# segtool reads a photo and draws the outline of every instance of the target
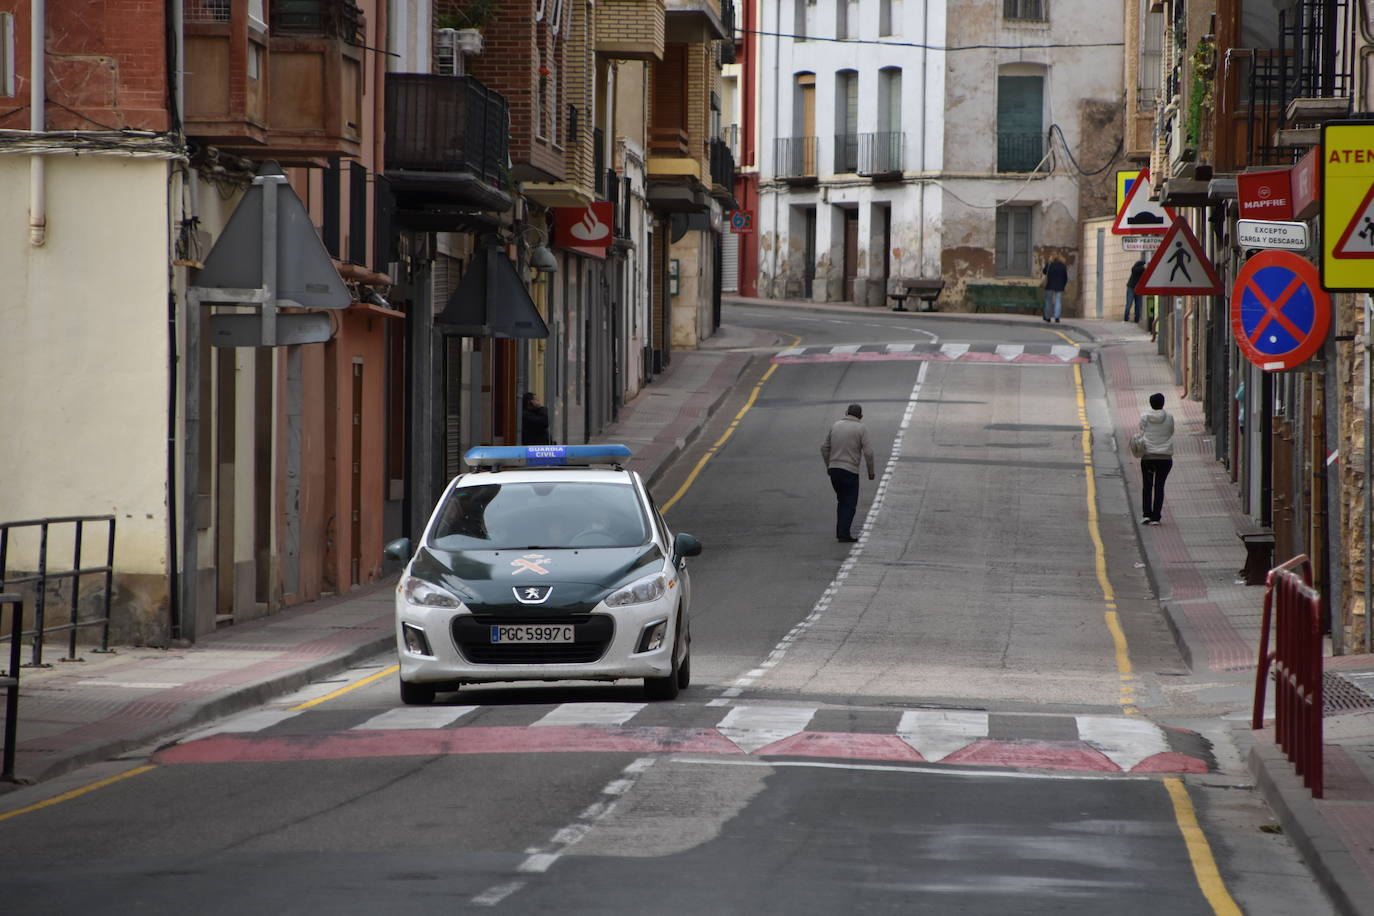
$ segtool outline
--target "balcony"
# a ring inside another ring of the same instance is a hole
[[[730,202],[734,199],[733,190],[735,175],[735,160],[727,143],[720,139],[712,139],[709,144],[710,171],[713,196]]]
[[[595,45],[596,52],[606,58],[648,60],[662,60],[664,51],[665,14],[663,0],[600,0],[597,7]]]
[[[789,138],[774,138],[774,171],[776,179],[795,185],[815,184],[818,179],[818,158],[819,140],[815,137],[793,137]]]
[[[904,170],[903,152],[905,135],[901,132],[879,132],[859,134],[858,155],[858,174],[877,180],[899,178]]]
[[[999,131],[997,135],[997,161],[996,166],[998,172],[1032,172],[1037,168],[1044,156],[1043,137],[1039,132],[1009,132]]]
[[[185,0],[185,127],[189,136],[255,158],[273,157],[287,162],[334,156],[358,156],[361,145],[364,52],[359,39],[363,25],[361,11],[352,0],[268,0],[266,23],[254,16],[253,4],[202,0]]]
[[[723,40],[732,37],[732,32],[728,30],[722,21],[720,0],[664,0],[665,17],[665,40],[671,43],[699,44],[709,41]]]
[[[402,212],[435,215],[454,209],[502,211],[510,207],[511,199],[505,191],[509,135],[508,107],[505,98],[472,77],[388,73],[385,86],[386,128],[386,176]]]

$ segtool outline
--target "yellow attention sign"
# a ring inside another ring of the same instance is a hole
[[[1140,170],[1122,170],[1116,172],[1116,205],[1115,212],[1120,214],[1131,184],[1140,174]]]
[[[1328,122],[1323,128],[1321,153],[1322,163],[1321,196],[1321,285],[1328,290],[1374,290],[1374,122]]]

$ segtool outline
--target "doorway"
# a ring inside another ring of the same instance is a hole
[[[843,266],[844,277],[843,298],[850,302],[855,302],[855,283],[857,276],[859,257],[859,214],[857,209],[843,209],[844,225],[844,243]]]

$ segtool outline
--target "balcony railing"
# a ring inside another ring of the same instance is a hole
[[[605,154],[604,131],[600,128],[593,128],[593,169],[595,177],[594,191],[597,197],[603,199],[607,198],[607,180],[608,174],[614,176],[614,171],[606,169]]]
[[[738,163],[740,159],[740,125],[736,124],[732,124],[721,128],[721,138],[727,145],[730,149],[732,155]]]
[[[789,179],[816,178],[818,173],[818,137],[774,138],[774,168],[775,176],[780,179]]]
[[[713,184],[728,189],[733,187],[735,171],[735,159],[727,143],[720,139],[712,139],[709,148],[711,178]]]
[[[386,75],[386,162],[389,169],[472,173],[497,188],[503,185],[502,172],[508,157],[509,118],[506,99],[472,77],[393,73]]]
[[[1030,172],[1036,169],[1044,155],[1043,139],[1040,133],[1014,132],[1005,132],[999,131],[997,135],[997,172]]]
[[[270,0],[270,26],[273,33],[279,36],[294,35],[334,38],[353,43],[359,42],[362,23],[362,11],[353,0]]]
[[[858,171],[858,164],[859,134],[839,134],[834,137],[834,148],[833,171],[837,173],[853,173]]]
[[[869,176],[901,173],[904,168],[903,152],[905,136],[903,132],[880,132],[859,134],[858,167],[859,174]]]

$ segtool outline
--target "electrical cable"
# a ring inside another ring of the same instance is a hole
[[[944,46],[917,42],[889,41],[870,39],[842,38],[774,32],[736,27],[736,32],[769,37],[792,39],[800,42],[821,41],[842,44],[869,45],[911,48],[933,51],[953,52],[977,50],[1015,50],[1020,51],[1038,49],[1083,48],[1101,48],[1124,47],[1124,42],[1051,43],[1030,45],[1018,44],[981,44],[957,46]]]

